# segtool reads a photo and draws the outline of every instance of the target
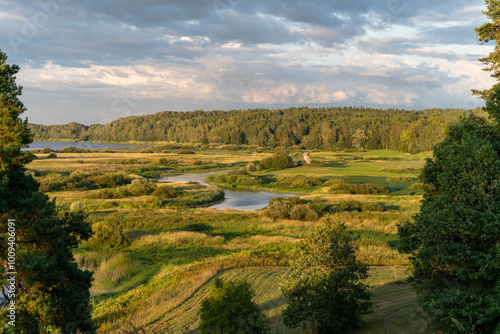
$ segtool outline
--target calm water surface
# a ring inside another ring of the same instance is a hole
[[[91,149],[96,149],[119,148],[126,148],[137,147],[137,146],[125,144],[98,143],[84,142],[34,142],[29,145],[27,149],[42,149],[47,147],[53,150],[61,150],[66,147],[86,148]]]
[[[208,207],[216,209],[229,209],[231,208],[239,210],[254,210],[266,207],[271,199],[277,197],[287,197],[294,196],[293,194],[279,193],[275,193],[267,191],[246,191],[228,190],[224,188],[225,193],[225,197],[224,201]],[[223,171],[221,172],[212,172],[196,174],[186,174],[174,176],[169,176],[159,179],[159,182],[184,182],[195,181],[205,185],[210,185],[205,179],[209,174],[226,172],[228,171]]]

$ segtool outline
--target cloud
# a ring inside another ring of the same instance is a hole
[[[355,0],[349,1],[249,0],[100,0],[79,1],[71,0],[3,0],[0,12],[0,44],[11,62],[23,66],[18,78],[25,88],[23,97],[31,121],[49,123],[76,120],[89,123],[136,114],[150,113],[162,110],[222,109],[264,107],[283,107],[295,105],[356,105],[411,108],[472,106],[481,103],[469,95],[469,89],[488,87],[492,82],[476,59],[487,54],[492,48],[477,46],[474,28],[486,20],[481,12],[482,0]]]

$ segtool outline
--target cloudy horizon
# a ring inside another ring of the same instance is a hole
[[[22,100],[28,109],[25,115],[31,123],[62,124],[74,121],[85,124],[106,123],[121,117],[148,114],[162,111],[217,110],[260,108],[284,108],[294,106],[353,106],[414,109],[437,108],[472,108],[483,104],[469,90],[489,88],[494,82],[478,60],[493,50],[494,44],[479,45],[474,29],[486,21],[483,0],[418,0],[355,0],[349,1],[249,0],[176,0],[164,1],[108,0],[96,1],[52,0],[30,1],[0,0],[0,49],[8,55],[8,63],[22,66],[17,81],[24,86]]]

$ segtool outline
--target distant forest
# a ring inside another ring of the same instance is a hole
[[[376,149],[390,149],[413,153],[431,150],[433,145],[442,140],[447,127],[465,114],[471,113],[483,115],[482,109],[467,110],[459,109],[428,109],[424,110],[378,109],[354,107],[339,107],[317,108],[300,107],[277,110],[258,109],[223,111],[160,112],[155,114],[122,118],[105,125],[95,125],[87,126],[73,122],[65,125],[30,125],[35,141],[54,140],[98,141],[105,142],[152,141],[163,141],[183,143],[254,145],[261,147],[281,147],[286,148],[296,146],[306,149],[348,149],[353,148]]]

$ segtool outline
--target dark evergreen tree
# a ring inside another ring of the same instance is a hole
[[[4,333],[23,333],[30,334],[56,330],[65,333],[94,333],[95,331],[90,315],[91,310],[89,289],[91,285],[92,273],[79,270],[73,258],[71,248],[76,246],[79,240],[89,238],[90,228],[81,214],[58,214],[55,204],[48,196],[38,191],[39,184],[26,172],[25,165],[30,162],[31,157],[20,150],[32,141],[27,121],[19,119],[25,108],[18,98],[22,89],[15,81],[19,66],[6,64],[7,56],[0,51],[0,259],[5,270],[0,273],[1,285],[12,287],[15,293],[4,294],[0,318],[7,319],[7,312],[12,313],[5,307],[15,302],[15,326],[7,325],[2,328]],[[8,274],[14,271],[18,274]]]

